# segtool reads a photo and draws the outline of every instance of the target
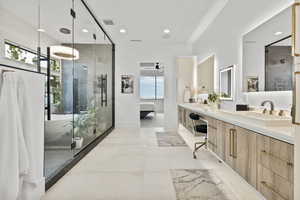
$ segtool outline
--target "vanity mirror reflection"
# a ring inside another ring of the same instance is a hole
[[[285,91],[292,90],[293,70],[292,43],[291,35],[292,31],[292,8],[289,7],[256,28],[243,36],[243,91],[246,92],[271,91]]]
[[[227,100],[232,101],[233,99],[233,93],[234,73],[234,66],[231,66],[220,70],[219,79],[220,87],[220,99],[223,100]]]
[[[214,91],[214,71],[215,59],[214,55],[209,57],[208,58],[201,62],[197,65],[197,81],[198,93],[201,94],[206,93],[210,93]]]

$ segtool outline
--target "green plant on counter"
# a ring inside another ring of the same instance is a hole
[[[214,103],[219,103],[220,101],[220,97],[217,93],[213,92],[214,93],[210,93],[208,96],[208,98],[209,102]]]

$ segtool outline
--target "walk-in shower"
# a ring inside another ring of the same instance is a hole
[[[1,31],[0,38],[5,46],[0,48],[5,54],[5,59],[0,61],[21,68],[34,71],[38,71],[47,75],[45,102],[45,152],[44,156],[45,164],[44,171],[48,188],[75,163],[89,151],[94,144],[101,140],[114,126],[114,44],[91,11],[84,0],[64,0],[38,1],[32,0],[24,1],[10,0],[1,6],[1,25],[5,25]]]

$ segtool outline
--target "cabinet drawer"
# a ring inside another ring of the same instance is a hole
[[[290,144],[265,136],[259,135],[258,142],[258,149],[261,151],[265,151],[267,154],[272,155],[277,158],[290,163],[294,163],[294,159],[293,161],[294,153],[293,155],[294,150],[294,146]]]
[[[258,163],[267,168],[278,175],[284,178],[290,182],[293,183],[294,173],[294,149],[293,145],[268,137],[259,135],[257,140],[258,144],[257,152],[258,154]]]
[[[259,191],[265,196],[267,200],[293,200],[293,184],[288,181],[270,170],[261,165],[258,165],[258,179],[257,186]]]
[[[294,170],[293,163],[280,159],[276,156],[265,151],[266,150],[261,150],[261,152],[259,154],[259,162],[261,165],[284,178],[290,182],[293,183],[293,178],[294,174],[293,172]]]

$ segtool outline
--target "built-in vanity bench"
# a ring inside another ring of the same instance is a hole
[[[216,154],[222,160],[226,163],[249,183],[254,187],[269,200],[293,200],[294,155],[294,151],[292,127],[277,127],[273,129],[256,125],[251,125],[244,122],[240,119],[236,119],[217,110],[203,109],[199,105],[187,104],[178,105],[178,113],[179,123],[187,129],[192,132],[193,127],[188,115],[192,112],[200,114],[208,124],[208,149]]]

